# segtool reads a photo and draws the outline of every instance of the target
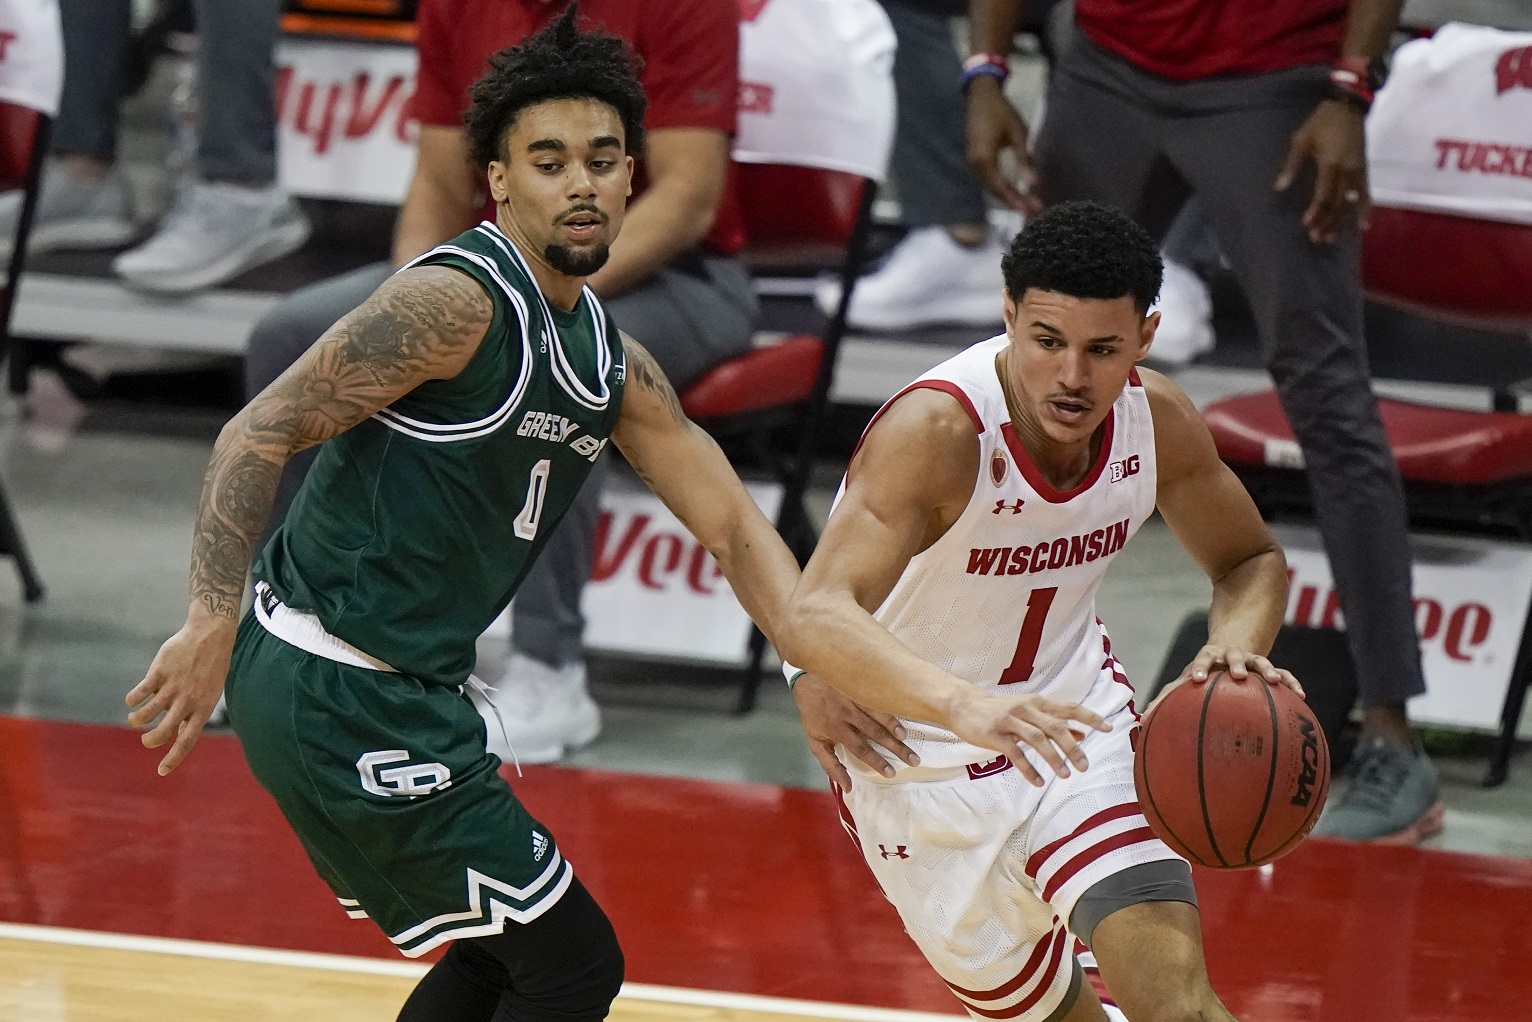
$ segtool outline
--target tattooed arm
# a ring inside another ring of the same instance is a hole
[[[624,335],[627,371],[620,417],[612,438],[636,472],[699,541],[712,553],[744,608],[773,642],[799,573],[796,560],[749,495],[725,455],[709,435],[686,417],[674,390],[651,355],[633,339]]]
[[[480,286],[468,276],[443,266],[405,269],[387,280],[364,304],[335,324],[308,352],[244,408],[222,429],[205,477],[193,539],[189,610],[186,625],[162,647],[143,681],[128,694],[129,722],[137,728],[161,719],[141,740],[152,749],[175,740],[158,769],[163,776],[186,757],[221,694],[231,657],[240,605],[254,544],[267,523],[281,471],[291,455],[344,432],[428,380],[457,376],[478,349],[492,318],[493,304]]]

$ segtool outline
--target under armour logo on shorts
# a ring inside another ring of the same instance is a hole
[[[886,845],[880,844],[878,846],[882,859],[889,859],[894,858],[907,859],[910,857],[906,845],[896,845],[891,852]]]

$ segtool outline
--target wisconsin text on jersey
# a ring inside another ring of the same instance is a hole
[[[1115,553],[1126,543],[1132,520],[1125,519],[1108,527],[1081,534],[1016,547],[970,548],[966,574],[1014,575],[1068,567],[1090,562]]]

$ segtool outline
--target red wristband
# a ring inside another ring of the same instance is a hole
[[[1371,62],[1366,57],[1352,56],[1344,56],[1335,61],[1329,76],[1331,86],[1356,98],[1365,106],[1370,106],[1374,98],[1374,92],[1371,84],[1370,71]]]

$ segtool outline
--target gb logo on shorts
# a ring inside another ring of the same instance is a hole
[[[441,763],[409,763],[410,755],[406,750],[386,750],[366,753],[356,763],[363,789],[375,795],[414,798],[448,787],[452,784],[450,770]],[[408,765],[379,769],[389,763],[405,763]]]

